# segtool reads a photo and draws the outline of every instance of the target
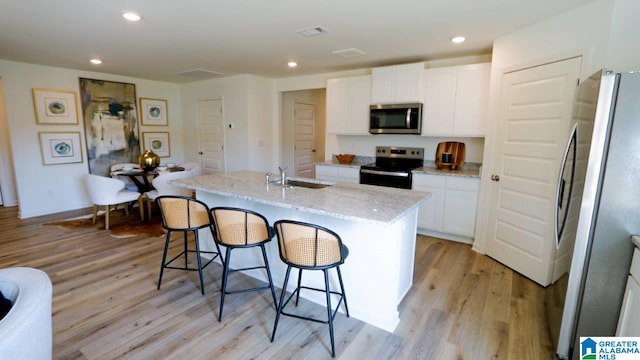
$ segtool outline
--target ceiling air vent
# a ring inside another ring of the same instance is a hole
[[[219,77],[225,74],[222,73],[200,69],[193,69],[195,70],[190,70],[179,73],[176,75],[187,77],[193,79],[209,79]]]
[[[365,55],[365,52],[356,48],[350,48],[346,49],[338,50],[331,52],[335,55],[343,57],[348,58],[356,57]]]
[[[325,28],[321,26],[316,26],[318,27],[312,27],[304,29],[297,30],[296,32],[301,35],[308,37],[310,37],[328,33],[329,31]]]

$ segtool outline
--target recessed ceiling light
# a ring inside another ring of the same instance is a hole
[[[292,68],[298,67],[296,66],[298,65],[297,62],[293,61],[291,61],[287,63],[288,66]]]
[[[124,11],[122,14],[123,18],[124,18],[129,21],[135,22],[140,20],[141,18],[141,17],[138,13],[130,11]]]
[[[451,42],[456,43],[456,44],[464,42],[467,39],[463,36],[458,36],[451,38]]]
[[[100,59],[94,58],[95,59],[91,59],[90,62],[93,64],[97,65],[102,64],[102,61]]]

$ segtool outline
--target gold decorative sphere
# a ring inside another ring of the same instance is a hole
[[[160,157],[152,151],[150,150],[146,150],[141,156],[140,154],[139,162],[141,167],[146,171],[153,171],[160,163]]]

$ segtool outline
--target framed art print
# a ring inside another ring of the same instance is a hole
[[[76,97],[76,93],[72,91],[58,90],[49,89],[33,88],[33,98],[36,116],[36,120],[37,124],[78,124]]]
[[[84,78],[79,78],[81,104],[84,127],[85,144],[87,151],[89,173],[104,176],[109,176],[111,165],[115,163],[135,163],[139,161],[141,143],[140,138],[136,91],[135,84]]]
[[[168,125],[167,104],[167,100],[160,99],[140,98],[139,101],[140,101],[141,123],[142,125],[163,126]]]
[[[72,163],[79,163],[83,162],[81,145],[80,140],[80,132],[39,132],[39,137],[42,155],[43,165],[50,165]]]
[[[159,156],[162,157],[170,157],[170,149],[169,132],[142,132],[143,144],[145,150],[151,150]]]

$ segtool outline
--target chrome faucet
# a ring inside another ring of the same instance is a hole
[[[286,175],[286,170],[289,168],[287,167],[278,167],[278,168],[280,172],[280,184],[283,186],[285,186],[287,182]]]
[[[265,183],[268,184],[270,183],[270,180],[271,172],[267,172],[265,175]]]

